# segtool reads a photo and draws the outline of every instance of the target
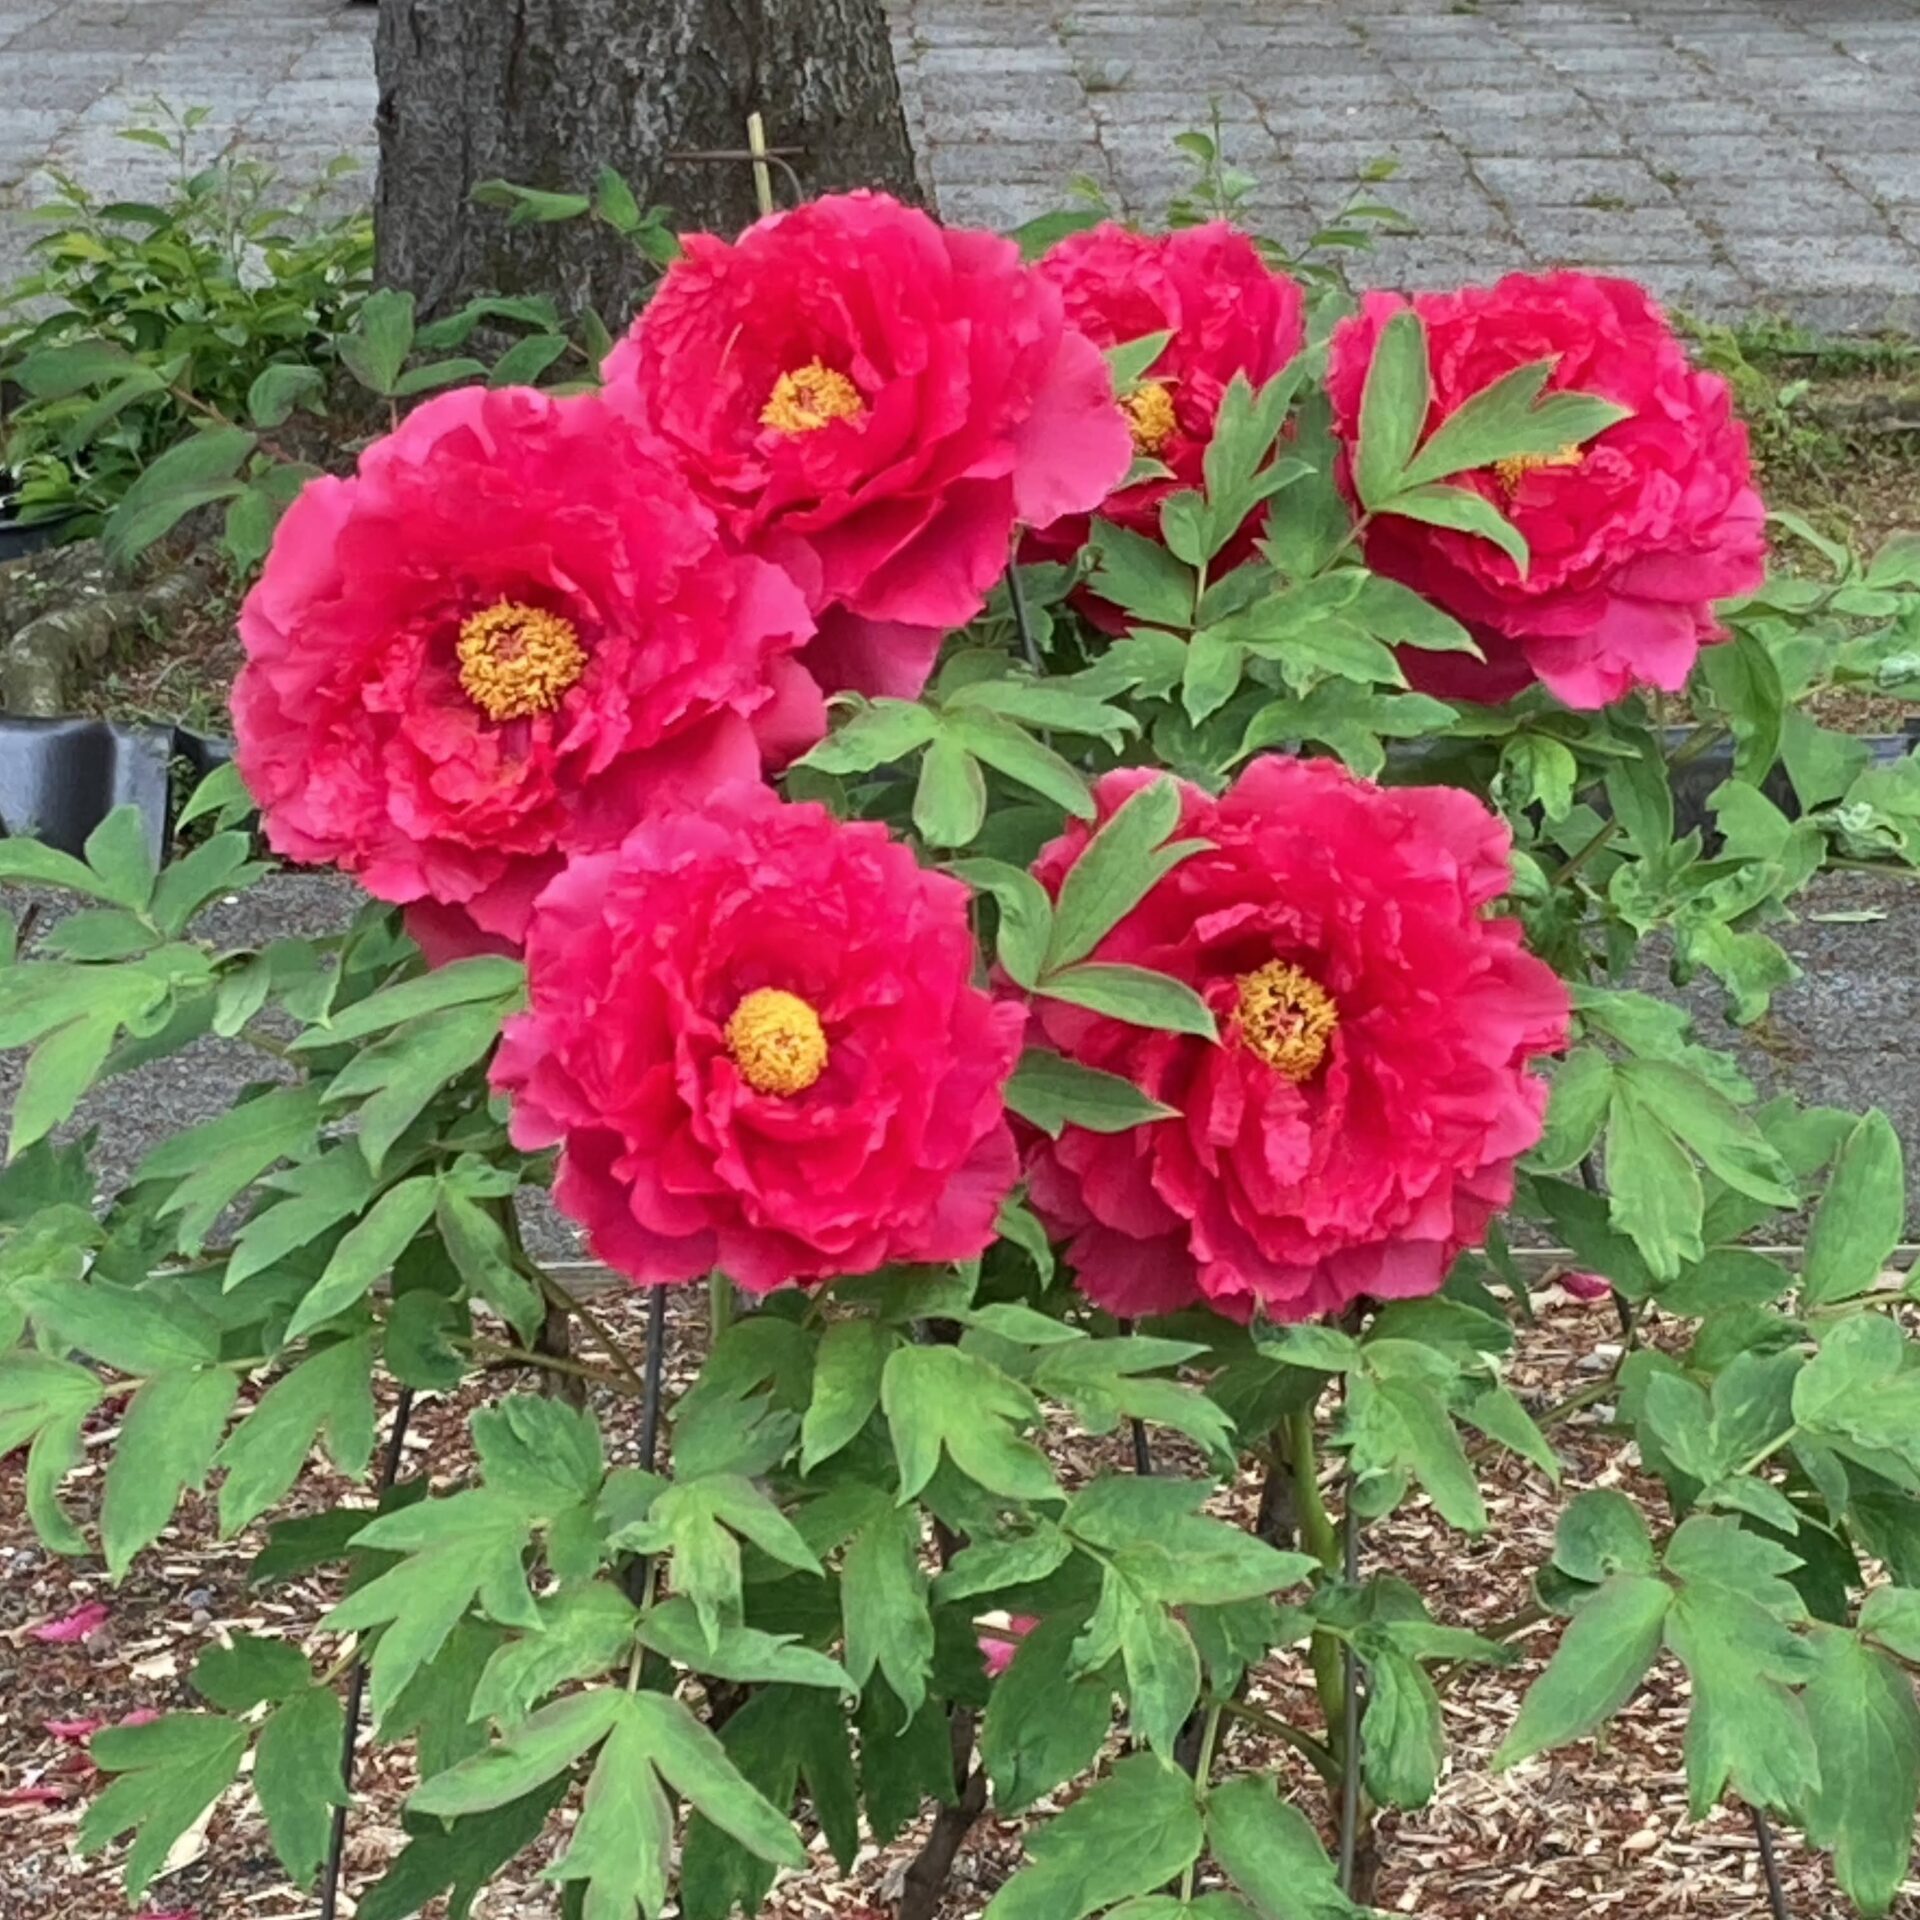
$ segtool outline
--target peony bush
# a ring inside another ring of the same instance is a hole
[[[331,1610],[207,1648],[190,1710],[96,1730],[83,1851],[120,1845],[133,1898],[221,1795],[257,1798],[287,1881],[370,1920],[472,1903],[528,1847],[577,1920],[758,1913],[780,1871],[917,1833],[898,1911],[925,1919],[971,1822],[1052,1802],[988,1920],[1321,1920],[1371,1911],[1379,1814],[1440,1790],[1449,1676],[1551,1643],[1494,1764],[1569,1764],[1658,1667],[1685,1672],[1692,1810],[1732,1797],[1825,1850],[1856,1909],[1885,1914],[1905,1879],[1920,1779],[1920,1374],[1903,1319],[1904,1161],[1889,1121],[1760,1094],[1730,1046],[1796,977],[1773,932],[1823,866],[1920,860],[1917,768],[1819,724],[1830,688],[1920,693],[1920,544],[1905,536],[1865,559],[1789,520],[1772,576],[1742,426],[1642,289],[1569,271],[1361,302],[1219,220],[1152,236],[1072,215],[1006,239],[857,192],[771,216],[734,241],[693,235],[594,383],[443,392],[291,502],[242,613],[236,761],[182,815],[195,845],[157,873],[132,813],[111,816],[81,858],[0,842],[0,876],[86,903],[35,917],[0,971],[0,1043],[29,1049],[0,1186],[0,1452],[45,1545],[122,1576],[192,1498],[261,1540],[255,1578],[317,1577]],[[1555,1428],[1580,1415],[1631,1435],[1647,1479],[1569,1492],[1528,1613],[1472,1627],[1373,1565],[1369,1534],[1418,1502],[1463,1541],[1493,1525],[1479,1480],[1495,1451],[1559,1487]],[[71,1119],[89,1090],[211,1036],[258,1051],[259,1082],[106,1190]],[[235,951],[196,931],[203,908],[264,876],[275,857],[352,874],[369,898],[346,932]],[[1519,1319],[1611,1293],[1623,1336],[1571,1401],[1531,1405],[1502,1379]],[[362,1706],[374,1740],[415,1744],[406,1850],[363,1886],[340,1880]],[[527,1247],[522,1203],[545,1193],[649,1314],[639,1350]],[[473,1458],[398,1477],[413,1401],[511,1375],[471,1416]],[[706,1283],[698,1379],[667,1404],[665,1290]],[[321,1513],[294,1510],[316,1448],[367,1497]],[[1712,1018],[1651,991],[1657,972],[1718,988]],[[1100,1470],[1062,1472],[1066,1431],[1092,1437]],[[1261,1490],[1252,1530],[1218,1495]]]

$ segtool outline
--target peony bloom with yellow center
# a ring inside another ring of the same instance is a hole
[[[859,419],[866,407],[856,384],[845,374],[827,366],[817,357],[805,365],[780,374],[759,416],[762,425],[788,435],[815,432],[839,420]]]
[[[760,1093],[788,1097],[808,1090],[820,1079],[830,1057],[827,1039],[817,1012],[804,998],[778,988],[757,988],[742,997],[725,1027],[726,1044],[746,1083]]]
[[[1500,459],[1494,463],[1494,471],[1504,491],[1511,496],[1529,472],[1546,469],[1579,467],[1584,457],[1582,446],[1571,442],[1554,451],[1517,454]]]
[[[691,1281],[718,1269],[751,1293],[870,1272],[891,1263],[935,1264],[975,1258],[995,1239],[997,1215],[1019,1172],[1003,1089],[1021,1052],[1026,1014],[976,985],[970,891],[955,878],[926,869],[877,822],[840,822],[818,805],[780,803],[766,787],[742,782],[711,794],[696,808],[651,813],[612,851],[577,858],[538,898],[527,943],[529,1011],[507,1021],[491,1078],[512,1099],[511,1136],[520,1148],[561,1147],[553,1194],[607,1264],[645,1286]]]
[[[1072,1125],[1029,1141],[1027,1198],[1090,1300],[1114,1315],[1136,1319],[1206,1305],[1235,1318],[1301,1321],[1339,1313],[1357,1302],[1429,1295],[1513,1195],[1516,1160],[1540,1139],[1548,1090],[1529,1062],[1565,1043],[1568,992],[1551,968],[1526,950],[1519,923],[1487,911],[1511,886],[1509,830],[1479,800],[1455,788],[1380,788],[1330,761],[1266,756],[1252,760],[1223,795],[1184,786],[1169,837],[1203,849],[1165,871],[1092,949],[1091,962],[1144,967],[1186,983],[1213,1013],[1218,1036],[1159,1031],[1043,997],[1032,1002],[1033,1038],[1077,1064],[1120,1076],[1163,1105],[1165,1117],[1112,1134]],[[1037,858],[1034,877],[1057,900],[1093,837],[1078,821]],[[1105,774],[1094,790],[1103,821],[1162,774],[1135,767]]]
[[[1284,1076],[1299,1083],[1309,1079],[1323,1061],[1338,1023],[1338,1007],[1326,989],[1299,967],[1276,959],[1237,978],[1237,1004],[1232,1030],[1243,1045]]]
[[[1119,405],[1127,416],[1135,451],[1142,456],[1158,456],[1176,430],[1177,420],[1171,390],[1164,382],[1146,381],[1121,398]]]
[[[462,690],[495,723],[527,718],[556,709],[566,692],[580,680],[588,660],[573,623],[557,614],[505,598],[462,622],[456,646]]]

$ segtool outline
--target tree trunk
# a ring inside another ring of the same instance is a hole
[[[745,148],[747,115],[761,112],[770,148],[784,150],[807,195],[869,184],[912,198],[915,178],[881,0],[383,0],[376,43],[380,161],[376,213],[379,279],[414,293],[422,319],[444,313],[479,293],[552,295],[566,315],[592,307],[618,335],[651,275],[630,244],[604,223],[579,219],[508,227],[505,211],[471,204],[471,189],[488,179],[555,192],[587,193],[603,165],[620,171],[642,205],[666,206],[676,229],[735,232],[756,215],[752,170],[745,161],[687,159],[698,151]],[[791,204],[794,186],[775,165],[776,201]]]

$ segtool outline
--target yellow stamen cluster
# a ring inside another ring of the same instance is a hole
[[[781,373],[759,417],[762,425],[790,435],[817,431],[837,420],[858,418],[866,408],[859,390],[848,376],[816,358],[803,366]]]
[[[1297,966],[1276,959],[1237,979],[1238,1005],[1233,1028],[1242,1044],[1275,1069],[1296,1082],[1308,1079],[1320,1066],[1338,1023],[1338,1007],[1326,989]]]
[[[799,996],[778,988],[759,988],[743,996],[724,1028],[728,1049],[747,1084],[760,1093],[788,1096],[804,1092],[816,1083],[827,1066],[829,1050],[823,1026],[815,1009]]]
[[[1177,421],[1171,392],[1168,385],[1148,380],[1120,399],[1119,403],[1128,420],[1135,449],[1141,456],[1157,455],[1176,429]]]
[[[586,669],[587,657],[572,623],[558,614],[504,599],[462,622],[456,647],[462,691],[494,722],[506,722],[553,710]]]
[[[1526,474],[1537,469],[1574,467],[1580,465],[1584,456],[1583,450],[1578,444],[1570,443],[1555,451],[1518,454],[1494,462],[1494,471],[1504,491],[1511,497]]]

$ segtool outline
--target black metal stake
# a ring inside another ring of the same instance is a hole
[[[1342,1893],[1351,1898],[1358,1836],[1361,1762],[1359,1734],[1360,1712],[1358,1663],[1351,1640],[1343,1646],[1343,1715],[1341,1800],[1339,1846],[1339,1883]],[[1353,1503],[1353,1483],[1350,1475],[1346,1478],[1342,1522],[1343,1579],[1351,1586],[1357,1579],[1359,1526]]]
[[[643,1380],[640,1437],[641,1466],[651,1473],[657,1462],[666,1341],[666,1289],[658,1284],[651,1289],[648,1299],[646,1349],[642,1366]],[[649,1574],[649,1556],[638,1553],[624,1563],[619,1574],[623,1590],[635,1606],[645,1603]]]
[[[1774,1920],[1791,1920],[1774,1848],[1770,1827],[1763,1810],[1754,1805],[1750,1810],[1768,1890],[1770,1910]]]
[[[656,1285],[651,1292],[648,1304],[647,1331],[641,1421],[641,1465],[650,1472],[654,1469],[657,1458],[665,1348],[665,1287]]]
[[[320,1894],[319,1920],[336,1920],[349,1806],[342,1804],[332,1810],[327,1855]],[[340,1772],[343,1789],[351,1795],[358,1730],[363,1704],[367,1670],[364,1659],[356,1657],[349,1671]],[[382,1459],[376,1486],[378,1500],[382,1502],[395,1484],[413,1404],[413,1390],[404,1387],[397,1398],[392,1429]]]
[[[1136,1416],[1130,1422],[1131,1441],[1134,1470],[1139,1477],[1152,1477],[1154,1470],[1145,1423]],[[1120,1335],[1125,1336],[1132,1334],[1134,1324],[1131,1320],[1121,1319],[1116,1322]]]
[[[1036,675],[1044,673],[1044,664],[1031,625],[1018,575],[1017,559],[1009,563],[1005,576],[1010,606],[1026,663]]]

